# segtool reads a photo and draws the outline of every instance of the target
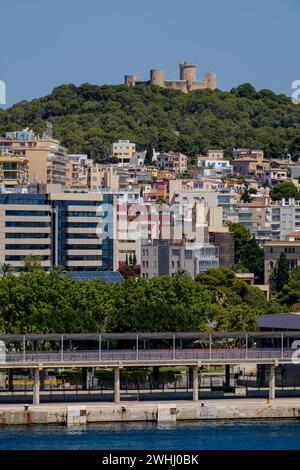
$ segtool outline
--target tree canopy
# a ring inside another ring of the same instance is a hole
[[[255,275],[257,281],[263,284],[264,276],[264,251],[259,245],[257,241],[250,231],[241,224],[237,223],[230,222],[228,225],[230,231],[234,233],[235,247],[235,261],[236,265],[240,268],[244,268]]]
[[[216,330],[237,330],[256,329],[256,317],[273,309],[272,304],[267,301],[261,291],[236,278],[234,272],[229,269],[218,268],[199,274],[195,280],[184,273],[179,273],[174,276],[164,276],[147,280],[140,278],[130,278],[118,283],[105,283],[99,280],[85,281],[77,281],[55,268],[49,274],[39,269],[15,275],[5,271],[0,278],[0,332],[5,333],[69,333],[82,332],[189,331],[203,331],[209,329],[209,321],[216,321]],[[277,310],[281,308],[278,302]]]
[[[120,138],[132,140],[137,143],[139,149],[155,148],[161,151],[173,150],[182,152],[192,157],[209,148],[221,147],[229,157],[233,147],[262,148],[270,157],[277,157],[288,152],[294,157],[300,154],[300,107],[292,103],[290,98],[282,94],[277,95],[270,90],[256,91],[251,84],[243,84],[229,91],[223,92],[219,90],[196,90],[187,94],[154,86],[128,87],[124,85],[109,85],[101,86],[85,83],[79,86],[72,84],[66,84],[55,87],[50,95],[30,101],[22,101],[5,110],[0,110],[0,134],[28,126],[41,135],[45,127],[45,121],[50,120],[53,125],[54,135],[72,152],[85,153],[94,158],[108,157],[110,144]]]
[[[272,189],[270,193],[271,198],[275,201],[280,200],[286,198],[293,198],[300,199],[300,193],[298,189],[295,185],[295,184],[289,181],[283,181],[285,182],[280,182],[275,185]]]

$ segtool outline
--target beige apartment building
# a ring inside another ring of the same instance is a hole
[[[15,137],[0,139],[0,149],[4,150],[28,161],[28,176],[29,182],[41,183],[58,184],[66,185],[66,167],[67,161],[65,148],[61,146],[58,140],[46,136],[41,138],[33,134],[26,140],[22,140],[14,138]]]
[[[96,190],[101,188],[108,189],[118,189],[119,185],[119,176],[116,172],[116,168],[115,165],[104,165],[90,161],[87,161],[87,184],[88,188],[92,190]]]
[[[18,157],[11,153],[6,153],[2,152],[4,153],[0,153],[0,184],[7,188],[12,188],[19,185],[28,183],[28,160],[24,157]]]
[[[119,140],[118,142],[114,142],[112,145],[112,157],[116,158],[117,159],[119,164],[123,165],[127,165],[131,163],[135,158],[136,154],[136,144],[131,142],[128,140]]]
[[[88,187],[88,176],[87,159],[87,155],[83,154],[67,154],[66,169],[66,181],[65,186],[69,189],[82,189]]]
[[[171,171],[177,174],[183,173],[187,171],[187,156],[179,152],[175,153],[176,152],[170,152],[166,153],[160,153],[157,157],[157,165],[160,169],[167,170]]]

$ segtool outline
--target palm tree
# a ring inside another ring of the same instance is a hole
[[[65,273],[65,269],[66,270],[64,266],[60,265],[57,265],[52,267],[50,272],[51,274],[55,274],[59,276],[60,278],[61,276],[61,275]]]
[[[42,258],[41,256],[32,254],[29,254],[25,256],[23,260],[24,266],[24,271],[27,272],[32,272],[42,268],[41,264]]]
[[[14,273],[14,267],[10,264],[6,263],[2,263],[1,265],[0,263],[0,276],[3,277],[4,277],[10,274]]]

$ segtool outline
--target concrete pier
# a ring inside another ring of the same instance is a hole
[[[80,424],[112,422],[152,421],[156,422],[163,417],[164,421],[173,422],[184,420],[208,420],[241,419],[275,419],[300,418],[300,398],[278,398],[271,404],[265,399],[248,399],[211,400],[206,400],[199,402],[185,401],[155,402],[151,401],[140,403],[129,402],[115,403],[101,403],[89,404],[85,403],[71,404],[56,404],[25,405],[18,404],[0,406],[0,425],[49,424]]]

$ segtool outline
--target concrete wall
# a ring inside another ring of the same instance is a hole
[[[254,402],[250,404],[243,402],[242,398],[241,401],[236,400],[236,403],[208,403],[178,402],[170,404],[167,408],[168,403],[164,403],[164,421],[173,422],[184,420],[248,419],[255,419],[300,418],[300,402],[293,399],[288,403],[260,403]],[[158,408],[162,403],[144,403],[132,404],[124,402],[122,405],[113,404],[81,405],[72,405],[72,416],[76,413],[76,409],[85,417],[84,422],[89,423],[104,422],[157,421],[158,417]],[[23,405],[16,405],[4,408],[0,408],[0,425],[50,424],[72,424],[68,418],[68,405],[57,405],[37,406],[28,406],[26,410]]]

